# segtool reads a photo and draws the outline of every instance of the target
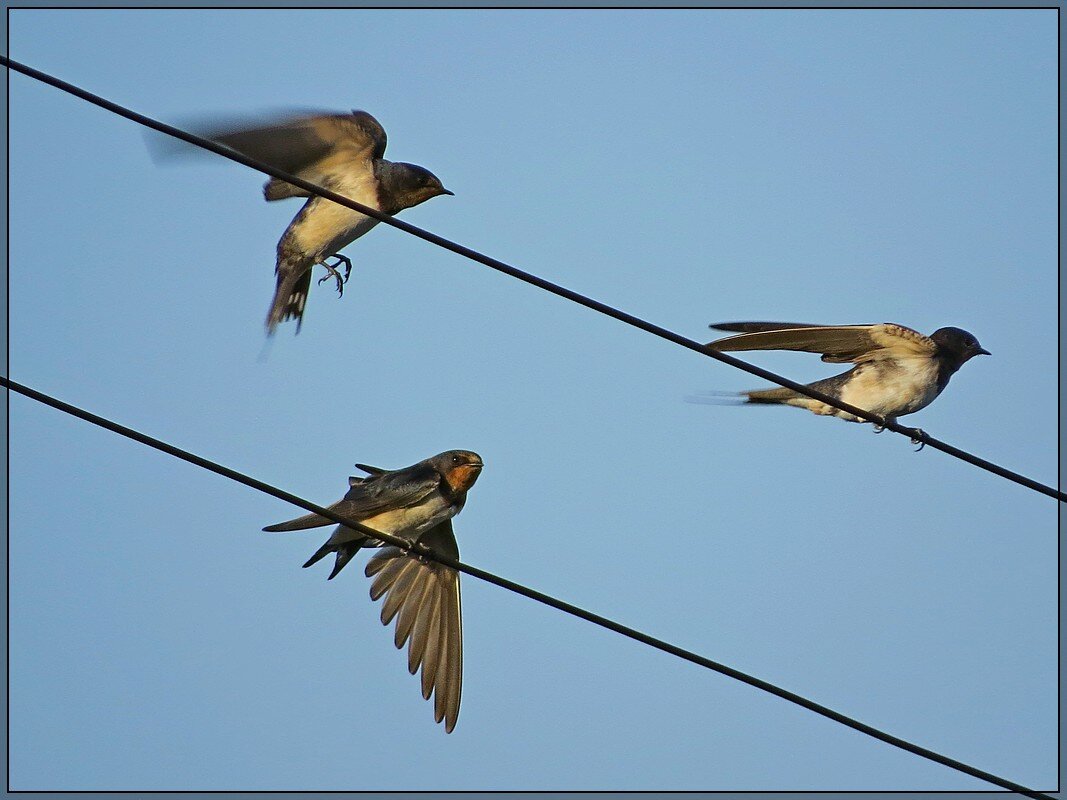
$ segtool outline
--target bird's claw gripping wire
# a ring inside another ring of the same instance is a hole
[[[352,265],[350,259],[340,254],[333,254],[331,257],[338,260],[332,264],[328,264],[324,262],[320,262],[323,267],[327,270],[327,275],[323,276],[317,283],[321,285],[325,281],[332,277],[336,282],[336,287],[339,293],[339,297],[343,296],[343,285],[348,281],[352,269]],[[345,267],[345,273],[343,279],[337,268],[343,263]]]
[[[416,540],[412,540],[402,537],[404,544],[401,548],[407,556],[416,559],[420,564],[436,563],[426,555],[433,552],[427,546]]]
[[[910,443],[918,446],[914,452],[918,452],[924,448],[926,444],[925,439],[925,432],[920,428],[917,427],[909,430],[911,431]],[[887,429],[885,425],[874,424],[874,431],[877,435]]]

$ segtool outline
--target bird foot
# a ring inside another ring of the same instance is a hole
[[[914,428],[912,431],[912,435],[910,441],[912,445],[919,445],[914,452],[919,452],[924,448],[926,443],[924,439],[925,435],[924,431],[920,428]]]
[[[399,545],[394,545],[403,551],[405,555],[414,558],[420,561],[424,560],[422,554],[425,546],[416,540],[410,539],[404,536],[399,536],[403,544]]]
[[[876,434],[880,434],[887,428],[883,425],[873,424],[873,432]]]
[[[337,259],[333,264],[328,264],[324,262],[320,262],[323,267],[327,270],[327,275],[323,276],[318,282],[319,285],[332,277],[336,282],[336,287],[339,293],[339,297],[343,296],[343,285],[348,281],[352,269],[352,265],[350,259],[339,254],[334,254],[329,257]],[[344,263],[345,268],[345,273],[343,279],[337,268]]]
[[[417,541],[405,540],[406,545],[402,548],[406,557],[413,559],[421,564],[427,564],[434,563],[432,559],[427,557],[427,553],[432,552],[424,545]]]

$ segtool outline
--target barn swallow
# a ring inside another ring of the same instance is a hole
[[[421,166],[384,160],[387,136],[379,122],[368,112],[357,110],[349,114],[321,114],[275,119],[268,125],[205,134],[208,139],[392,216],[438,195],[453,195],[436,176]],[[340,294],[351,270],[351,261],[337,252],[373,228],[380,221],[320,197],[310,197],[283,233],[277,247],[276,289],[266,321],[268,334],[272,334],[279,323],[295,317],[299,333],[314,266],[322,264],[329,273],[318,282],[334,277]],[[309,197],[309,192],[272,177],[263,187],[267,202],[293,197]],[[346,267],[344,280],[336,268],[342,264]],[[326,258],[337,258],[333,264],[326,264]]]
[[[384,626],[397,619],[394,641],[399,650],[409,639],[408,669],[413,676],[422,665],[421,686],[424,699],[434,695],[435,719],[450,733],[455,727],[459,712],[462,680],[462,627],[459,572],[339,524],[328,539],[303,566],[307,568],[332,552],[336,560],[328,579],[333,579],[361,548],[380,548],[365,567],[365,575],[374,578],[369,592],[373,601],[385,597],[380,617]],[[400,537],[457,560],[460,554],[450,521],[465,505],[467,493],[484,467],[480,456],[470,451],[451,450],[395,471],[357,464],[369,477],[350,477],[347,495],[328,509],[371,528]],[[296,531],[332,524],[326,517],[312,514],[263,528],[267,532]]]
[[[824,362],[857,364],[850,371],[806,385],[813,389],[894,422],[897,417],[913,413],[927,406],[943,391],[952,375],[969,359],[979,354],[990,355],[972,334],[957,327],[944,327],[927,336],[901,325],[890,323],[863,325],[827,326],[798,323],[731,322],[712,324],[710,328],[741,333],[709,343],[705,346],[714,351],[789,350],[820,353]],[[782,387],[740,393],[748,404],[782,404],[805,408],[817,414],[834,416],[853,422],[867,422],[861,418],[789,389]]]

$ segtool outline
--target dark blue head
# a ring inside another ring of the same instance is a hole
[[[393,162],[390,166],[391,176],[398,199],[404,208],[408,208],[423,202],[438,195],[453,195],[432,172],[418,165],[400,162]]]
[[[938,346],[939,355],[946,356],[956,363],[957,367],[976,355],[990,355],[989,351],[983,349],[976,337],[967,331],[956,327],[942,327],[929,336]]]

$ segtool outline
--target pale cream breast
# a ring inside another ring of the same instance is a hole
[[[390,510],[363,520],[363,524],[369,527],[389,533],[403,534],[412,533],[420,533],[428,527],[441,521],[448,512],[448,504],[442,500],[410,508],[405,508]]]
[[[337,252],[378,224],[377,220],[339,204],[320,198],[313,198],[290,226],[290,231],[301,251],[317,260]],[[376,182],[369,170],[360,170],[354,175],[347,175],[342,179],[337,176],[330,176],[329,185],[332,190],[361,204],[378,209]]]
[[[934,360],[924,357],[898,359],[890,364],[885,362],[872,364],[857,372],[842,389],[841,398],[844,402],[872,412],[881,416],[899,416],[919,410],[929,404],[939,393],[936,383],[938,366]]]

